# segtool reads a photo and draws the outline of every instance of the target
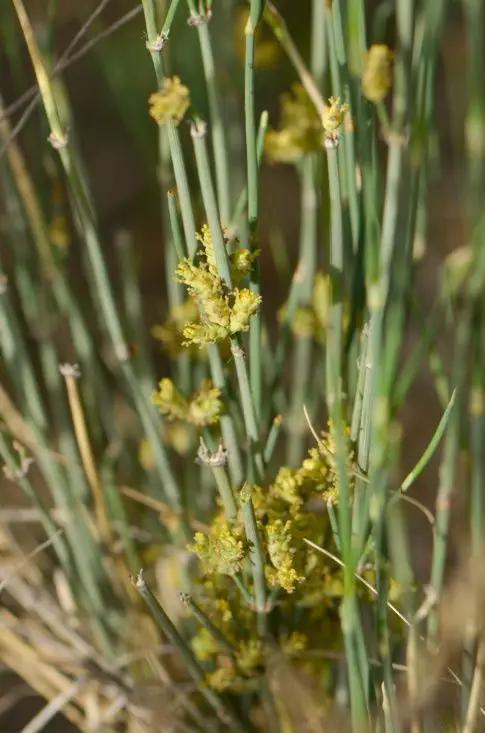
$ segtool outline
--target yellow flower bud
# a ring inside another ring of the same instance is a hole
[[[206,572],[227,575],[233,575],[241,569],[242,562],[246,554],[246,550],[239,531],[231,527],[224,521],[216,521],[207,535],[198,531],[194,536],[194,543],[188,548],[199,557]]]
[[[159,382],[158,392],[152,394],[152,402],[159,408],[160,412],[171,420],[176,418],[181,419],[186,419],[187,415],[188,407],[187,401],[182,395],[174,384],[171,379],[165,378]]]
[[[218,388],[213,387],[211,380],[204,380],[199,389],[188,398],[181,393],[170,379],[164,377],[159,384],[159,389],[152,397],[152,402],[157,405],[161,413],[171,420],[175,419],[184,420],[197,426],[206,426],[218,422],[222,409],[221,394]]]
[[[164,79],[160,90],[152,94],[149,98],[149,115],[159,124],[164,124],[171,121],[178,124],[182,119],[190,104],[190,97],[188,88],[180,82],[179,77],[176,76]]]
[[[184,340],[183,343],[186,347],[192,345],[202,348],[210,344],[224,339],[227,337],[228,333],[227,329],[216,324],[206,323],[191,323],[186,325],[183,331]]]
[[[233,282],[237,284],[250,274],[253,262],[260,255],[260,249],[252,252],[249,249],[238,247],[230,256],[231,275]]]
[[[248,289],[236,289],[233,291],[234,295],[234,302],[231,310],[230,323],[230,330],[233,334],[239,332],[248,330],[250,317],[256,312],[262,300],[261,296]]]
[[[205,426],[217,423],[223,408],[220,390],[212,385],[211,380],[204,380],[199,389],[192,397],[189,404],[187,416],[188,421],[197,426]]]
[[[208,686],[217,692],[223,692],[231,687],[236,677],[236,673],[233,665],[226,666],[220,667],[214,671],[207,674],[205,679]]]
[[[330,97],[322,115],[322,124],[326,132],[332,134],[336,132],[341,125],[343,121],[345,113],[350,109],[346,103],[342,104],[340,98],[341,97]]]
[[[251,639],[246,642],[241,642],[236,657],[238,666],[241,671],[248,676],[252,674],[257,667],[261,666],[263,659],[264,648],[261,640],[257,639]]]
[[[362,80],[362,92],[366,98],[375,103],[381,102],[385,98],[391,87],[392,83],[392,63],[394,55],[392,51],[384,44],[374,44],[369,49],[366,56]]]
[[[304,576],[299,575],[294,565],[296,550],[292,545],[292,533],[291,535],[292,523],[290,519],[285,522],[280,519],[276,519],[266,525],[267,547],[269,556],[275,572],[270,567],[268,575],[270,583],[274,585],[279,585],[290,594],[295,590],[296,584],[304,580]]]
[[[296,162],[305,154],[321,148],[323,140],[321,124],[318,114],[304,87],[300,84],[294,84],[291,92],[281,96],[281,124],[279,130],[269,130],[266,137],[265,146],[267,157],[274,162],[292,163]]]

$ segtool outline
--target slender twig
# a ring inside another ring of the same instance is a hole
[[[260,629],[264,633],[265,625],[266,603],[266,590],[264,553],[259,530],[257,526],[253,503],[251,497],[251,489],[250,485],[245,485],[240,493],[240,500],[242,511],[244,526],[249,549],[249,556],[253,575],[256,609],[259,615]]]
[[[419,460],[403,481],[400,488],[401,492],[406,492],[426,467],[434,454],[445,432],[447,427],[451,411],[455,402],[456,390],[454,390],[446,408],[432,437],[426,449]]]
[[[224,724],[230,724],[237,732],[245,729],[223,700],[205,684],[205,675],[204,671],[195,658],[191,650],[163,609],[145,580],[143,570],[140,570],[136,582],[136,588],[145,602],[155,622],[165,636],[178,650],[190,675],[193,679],[202,694]]]
[[[95,462],[78,387],[77,382],[80,375],[77,365],[62,364],[60,370],[65,380],[69,403],[76,437],[81,458],[88,482],[91,489],[100,538],[105,542],[109,542],[111,534],[103,490]]]
[[[186,593],[181,593],[180,597],[183,604],[188,607],[200,624],[205,627],[221,647],[224,651],[231,655],[235,654],[235,648],[231,643],[214,624],[207,615],[193,599],[191,595]]]

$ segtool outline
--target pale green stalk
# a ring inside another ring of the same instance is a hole
[[[237,339],[231,339],[231,351],[234,358],[235,365],[241,399],[241,403],[246,433],[249,443],[249,455],[254,461],[256,472],[257,480],[261,481],[264,475],[264,465],[260,443],[252,395],[246,365],[244,352]]]
[[[283,422],[281,415],[278,415],[273,418],[264,449],[263,453],[263,457],[266,465],[270,463],[273,456],[274,452],[281,430]]]
[[[446,430],[455,401],[456,390],[454,390],[445,411],[442,416],[438,425],[426,449],[419,460],[403,481],[400,488],[401,492],[406,492],[426,467],[434,454]]]
[[[228,465],[233,487],[238,487],[242,484],[244,474],[241,457],[239,442],[234,420],[231,413],[232,408],[228,394],[221,356],[218,348],[216,344],[209,344],[207,348],[212,379],[215,386],[219,388],[224,396],[226,405],[228,406],[228,412],[223,414],[220,418],[221,432],[223,437],[224,445],[227,450],[228,456]]]
[[[431,569],[431,585],[439,600],[443,589],[445,567],[448,544],[448,535],[451,512],[451,502],[456,472],[456,462],[458,457],[460,424],[458,410],[455,410],[451,417],[445,441],[439,475],[439,485],[436,500],[436,517]],[[428,621],[428,639],[433,644],[437,642],[438,626],[437,614],[433,611],[430,615]],[[459,325],[458,342],[463,347],[468,340],[467,333],[468,326],[465,322]],[[462,348],[458,348],[461,359]]]
[[[391,634],[386,603],[389,591],[390,574],[387,545],[389,528],[386,510],[392,473],[397,453],[391,429],[392,395],[398,354],[401,348],[405,316],[405,299],[409,285],[410,241],[414,237],[416,190],[416,182],[410,174],[408,149],[403,145],[402,135],[411,116],[409,106],[411,86],[411,55],[414,25],[412,4],[399,1],[397,9],[397,29],[399,41],[399,50],[395,65],[392,127],[389,142],[386,186],[377,273],[373,273],[369,266],[367,300],[370,316],[366,377],[362,416],[362,426],[358,448],[359,464],[369,475],[369,500],[363,507],[365,514],[369,511],[377,557],[376,570],[376,584],[378,592],[377,619],[377,631],[379,643],[379,657],[382,663],[383,694],[386,700],[390,730],[398,733],[402,728],[397,712],[397,704],[393,679]],[[359,548],[366,530],[366,516],[363,516],[359,528],[360,535]],[[397,249],[398,231],[402,231],[403,246]]]
[[[258,620],[260,633],[264,633],[266,626],[266,591],[265,568],[264,552],[251,497],[251,486],[245,485],[241,491],[239,496],[241,505],[244,527],[249,549],[249,556],[253,578],[256,611],[258,612]]]
[[[131,573],[135,573],[139,567],[140,560],[134,540],[130,532],[131,528],[129,519],[124,504],[123,497],[116,479],[115,470],[115,458],[119,458],[115,454],[111,456],[108,452],[100,469],[101,479],[110,518],[111,530],[118,535],[122,546],[128,569]]]
[[[399,216],[400,192],[402,188],[404,146],[402,142],[402,136],[405,122],[407,99],[409,91],[409,57],[412,40],[412,7],[405,1],[398,3],[398,29],[401,46],[399,58],[396,63],[394,103],[392,130],[389,144],[385,195],[379,257],[378,274],[374,272],[372,281],[368,282],[367,300],[370,316],[367,355],[367,368],[362,411],[362,426],[359,438],[358,453],[359,464],[363,471],[368,470],[371,435],[372,411],[375,403],[379,364],[381,360],[382,332],[385,307],[388,298],[397,227]]]
[[[171,28],[180,0],[171,0],[169,4],[168,8],[163,25],[161,33],[169,38]],[[148,34],[153,40],[153,35],[156,34],[156,27],[153,27],[147,23],[147,28]],[[148,6],[148,3],[143,2],[144,12],[147,13],[146,7]],[[153,2],[151,5],[152,9],[154,7]],[[150,16],[150,11],[148,11],[148,15]]]
[[[348,65],[351,72],[356,76],[360,76],[362,71],[365,54],[367,50],[365,16],[365,0],[349,0],[347,16],[348,59]]]
[[[358,370],[358,375],[355,393],[351,424],[351,441],[356,444],[358,443],[360,427],[361,423],[362,405],[366,372],[367,347],[368,331],[368,325],[364,324],[361,334],[360,343],[360,349],[359,358],[357,366]]]
[[[296,310],[299,305],[307,306],[311,303],[311,299],[315,273],[317,250],[317,225],[318,209],[316,189],[317,168],[318,164],[317,155],[308,155],[302,163],[301,174],[301,206],[300,251],[298,265],[298,286],[292,310]],[[303,411],[309,384],[313,339],[311,335],[303,334],[295,334],[293,339],[294,351],[293,372],[288,427],[288,463],[294,466],[300,463],[304,453],[306,426]]]
[[[293,274],[286,304],[284,318],[280,326],[280,330],[271,371],[272,375],[268,390],[273,396],[273,405],[279,407],[282,392],[279,382],[287,360],[291,344],[291,324],[300,303],[310,300],[316,262],[317,208],[315,185],[317,162],[309,159],[303,163],[303,185],[301,202],[302,214],[302,226],[300,240],[300,248],[298,261]],[[265,405],[268,412],[273,406],[269,400]]]
[[[180,207],[182,222],[187,249],[189,257],[193,257],[197,249],[196,228],[189,186],[185,167],[180,139],[177,128],[174,123],[168,122],[166,126],[169,145],[177,191]]]
[[[168,189],[168,171],[170,163],[170,157],[168,141],[164,128],[160,126],[159,133],[159,155],[161,170],[161,183],[163,188],[161,200],[164,243],[164,260],[168,307],[171,311],[183,303],[185,295],[182,285],[176,282],[174,275],[178,262],[186,256],[185,244],[180,227],[177,206],[177,194],[175,189]],[[176,357],[176,371],[180,388],[186,392],[190,392],[192,388],[191,369],[191,355],[183,352]]]
[[[242,189],[238,198],[231,217],[229,228],[228,227],[230,233],[238,231],[238,223],[243,214],[248,202],[248,196],[247,185]],[[268,112],[264,110],[261,114],[258,130],[257,141],[257,146],[258,166],[260,166],[263,156],[265,138],[268,126]]]
[[[206,83],[213,152],[215,167],[215,176],[218,205],[223,226],[229,225],[231,210],[231,183],[229,173],[227,150],[224,128],[224,122],[221,108],[220,97],[216,81],[216,75],[212,44],[208,24],[208,19],[200,16],[197,11],[194,0],[187,0],[191,16],[197,29],[205,79]]]
[[[313,342],[312,336],[306,335],[296,335],[294,342],[293,351],[291,398],[287,423],[287,463],[291,466],[299,466],[304,456],[307,433],[307,426],[304,415],[303,408],[306,403],[309,386],[308,382],[312,366]]]
[[[182,593],[180,597],[183,604],[188,607],[200,625],[207,629],[207,630],[226,653],[232,656],[236,651],[234,647],[218,628],[214,624],[208,616],[193,599],[191,595]]]
[[[362,633],[355,594],[355,562],[351,542],[351,519],[349,485],[347,466],[348,453],[342,397],[342,347],[343,333],[342,310],[343,288],[343,266],[344,262],[342,220],[338,161],[337,156],[337,140],[327,138],[327,157],[331,215],[330,248],[330,267],[331,289],[326,348],[326,396],[332,432],[334,438],[337,473],[337,483],[339,491],[338,514],[339,534],[344,570],[344,594],[341,606],[341,623],[345,646],[350,691],[352,722],[354,731],[364,731],[367,727],[366,696],[368,669],[363,650]]]
[[[301,197],[300,252],[298,268],[301,280],[298,290],[299,302],[304,306],[308,306],[311,302],[317,258],[317,244],[319,211],[317,190],[320,156],[315,153],[305,156],[301,166]],[[303,407],[307,400],[311,368],[311,359],[313,351],[313,339],[311,335],[296,334],[293,343],[296,339],[291,393],[288,453],[288,461],[290,465],[299,465],[304,455],[306,424],[304,420]],[[323,86],[326,58],[325,27],[325,5],[319,0],[313,0],[312,6],[311,70],[319,89]]]
[[[210,229],[218,271],[224,284],[228,289],[232,289],[232,282],[228,254],[225,245],[217,203],[211,175],[206,143],[207,128],[204,122],[198,121],[192,124],[191,131],[201,192],[208,223]]]
[[[249,247],[252,252],[256,249],[256,233],[259,215],[259,175],[255,105],[255,77],[254,73],[255,57],[255,36],[263,14],[265,4],[265,0],[250,0],[250,9],[245,31],[245,51],[244,96],[246,155],[248,200],[247,221],[249,236]],[[249,341],[249,368],[251,389],[255,413],[258,420],[262,400],[263,380],[261,336],[262,320],[260,308],[251,319]],[[250,275],[250,289],[260,294],[260,265],[257,259],[253,264]]]
[[[177,193],[173,190],[167,190],[167,205],[169,216],[171,235],[172,233],[172,242],[178,261],[182,260],[186,255],[179,224],[177,206]],[[170,278],[173,282],[173,271]]]
[[[24,411],[29,414],[30,418],[39,430],[46,430],[47,422],[40,394],[38,389],[26,346],[24,342],[9,293],[4,292],[0,302],[0,346],[5,366],[15,387],[19,401]],[[0,263],[0,276],[8,282],[2,263]]]
[[[344,37],[344,28],[340,0],[335,0],[328,9],[326,15],[326,25],[328,41],[333,94],[349,105],[351,114],[355,116],[356,112],[353,107],[350,91],[351,81],[347,64],[347,58]],[[345,220],[351,231],[352,245],[352,252],[356,254],[358,243],[360,221],[359,206],[359,195],[356,182],[356,162],[353,124],[347,126],[344,121],[345,135],[339,146],[339,161],[342,197],[344,205]],[[365,45],[365,28],[360,23],[359,28],[361,35],[358,43]]]
[[[229,522],[233,523],[236,522],[238,510],[234,494],[227,474],[225,470],[222,466],[213,466],[212,470],[223,505],[225,514]]]
[[[146,336],[147,330],[145,325],[139,285],[137,281],[137,266],[133,250],[133,245],[130,234],[125,231],[120,231],[116,238],[116,242],[120,266],[122,286],[122,294],[128,333],[135,350],[134,363],[138,368],[144,391],[148,397],[151,393],[155,382],[152,357]]]

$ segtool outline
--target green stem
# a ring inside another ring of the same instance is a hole
[[[181,593],[181,602],[188,607],[201,626],[205,627],[224,651],[232,656],[235,652],[235,648],[216,626],[214,624],[207,615],[193,599],[189,594]]]
[[[264,448],[263,455],[264,461],[267,466],[270,463],[273,456],[276,445],[280,434],[283,421],[281,415],[276,415],[273,419]]]
[[[186,245],[189,256],[192,258],[195,254],[197,248],[196,229],[191,197],[179,134],[175,124],[170,122],[166,124],[167,134],[177,190]]]
[[[243,470],[240,447],[234,419],[230,412],[222,415],[220,419],[221,431],[225,447],[228,454],[228,465],[233,487],[240,487],[243,481]],[[214,385],[220,389],[224,398],[224,402],[230,411],[232,408],[231,401],[229,396],[220,353],[217,344],[208,344],[208,354],[211,374]]]
[[[191,134],[193,142],[201,192],[208,223],[210,229],[218,271],[224,284],[229,289],[233,288],[228,254],[225,245],[217,203],[211,174],[206,142],[207,127],[205,123],[200,120],[193,123],[191,127]]]
[[[225,702],[205,684],[205,675],[204,671],[195,658],[190,648],[187,644],[161,606],[146,582],[141,569],[136,580],[136,588],[146,604],[156,624],[169,641],[178,651],[190,675],[209,704],[214,710],[223,724],[230,724],[236,731],[244,731],[243,727]]]
[[[247,220],[249,235],[249,246],[252,252],[256,249],[256,232],[259,215],[259,175],[255,105],[254,73],[255,57],[255,35],[264,10],[264,0],[250,0],[250,11],[245,30],[245,57],[244,90],[245,125],[247,180],[248,203]],[[251,390],[257,419],[259,415],[262,398],[263,381],[261,335],[261,309],[251,318],[249,342],[249,366]],[[250,287],[255,293],[260,293],[260,263],[256,260],[253,264],[250,276]]]
[[[230,221],[231,207],[230,182],[228,160],[223,118],[219,94],[217,86],[213,50],[207,21],[196,24],[202,58],[205,79],[206,83],[213,151],[215,167],[215,175],[218,205],[223,225],[228,225]],[[188,5],[192,17],[199,17],[194,0],[188,0]]]
[[[306,155],[301,167],[301,205],[300,250],[297,270],[298,279],[291,305],[292,315],[299,305],[308,306],[311,302],[315,274],[317,250],[317,231],[318,211],[316,185],[318,160],[316,155]],[[305,424],[303,408],[308,390],[311,371],[311,360],[313,341],[308,334],[295,334],[293,341],[294,345],[293,375],[291,392],[290,417],[288,424],[288,461],[290,465],[298,465],[303,457],[305,437]]]
[[[460,409],[455,409],[451,414],[445,441],[439,475],[439,485],[436,500],[436,517],[431,569],[431,585],[439,600],[443,589],[445,568],[448,546],[448,537],[451,512],[452,494],[455,482],[456,468],[460,439]],[[460,400],[466,376],[466,364],[470,335],[470,313],[468,309],[461,316],[457,326],[454,371],[454,381],[457,390],[458,400]],[[428,617],[428,640],[432,643],[436,643],[438,630],[438,617],[435,610]]]
[[[265,571],[264,552],[260,534],[258,530],[254,509],[251,497],[251,491],[249,486],[245,485],[240,493],[240,500],[242,509],[243,521],[247,540],[249,547],[249,556],[251,564],[254,586],[254,590],[256,605],[256,609],[259,615],[260,631],[264,633],[266,622],[266,590]]]
[[[236,520],[238,511],[235,497],[225,470],[222,466],[213,466],[212,470],[223,505],[225,514],[229,522],[234,523]]]
[[[178,260],[182,260],[186,255],[184,244],[181,233],[179,223],[177,207],[177,192],[172,189],[167,191],[167,205],[169,216],[171,235],[172,233],[172,240],[176,255]]]
[[[406,492],[426,467],[434,454],[447,428],[451,412],[455,402],[456,390],[454,390],[446,408],[434,433],[426,449],[417,463],[402,482],[400,489],[401,492]]]
[[[339,494],[338,511],[339,538],[344,566],[344,595],[341,606],[341,624],[345,642],[350,688],[352,719],[355,730],[366,730],[367,718],[365,693],[368,674],[367,663],[359,649],[365,648],[355,596],[355,563],[351,542],[351,519],[348,471],[348,448],[345,427],[342,398],[343,291],[342,286],[344,257],[339,172],[336,140],[330,137],[327,141],[327,155],[331,218],[330,247],[330,273],[331,289],[326,348],[326,395],[332,433],[335,445],[335,454]]]
[[[238,229],[238,223],[243,214],[248,202],[248,195],[247,184],[241,191],[237,200],[230,222],[229,228],[230,236]],[[261,114],[258,130],[257,141],[257,146],[258,166],[260,166],[262,161],[264,150],[264,145],[268,124],[268,112],[264,110]]]

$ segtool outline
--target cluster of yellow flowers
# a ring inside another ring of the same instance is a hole
[[[192,344],[202,347],[210,343],[220,341],[239,332],[248,331],[250,318],[257,311],[262,297],[247,288],[226,288],[219,275],[209,228],[204,226],[198,240],[202,243],[202,250],[197,265],[188,258],[181,261],[176,270],[176,279],[186,286],[190,295],[198,306],[200,320],[187,323],[183,330],[183,344],[187,346]],[[253,260],[259,254],[239,247],[229,257],[231,273],[237,284],[249,274]]]
[[[334,135],[342,124],[346,113],[348,112],[349,108],[348,104],[341,102],[340,97],[330,97],[327,106],[326,104],[322,116],[322,124],[324,129],[327,134]]]
[[[362,78],[362,92],[366,98],[375,103],[379,103],[385,98],[391,87],[392,83],[392,66],[394,55],[387,45],[381,44],[374,44],[369,49],[366,55],[365,63]]]
[[[324,642],[329,649],[333,644],[334,630],[338,623],[338,603],[343,591],[340,569],[312,550],[303,540],[308,538],[319,544],[328,543],[331,533],[325,503],[339,500],[332,443],[328,435],[324,434],[316,447],[312,448],[298,468],[281,467],[270,486],[245,485],[241,490],[240,501],[251,497],[264,552],[266,581],[278,603],[279,613],[288,620],[285,632],[277,641],[281,653],[292,657],[294,662],[306,671],[314,671],[312,658],[305,656],[305,649],[316,640],[321,644],[321,623],[324,615],[329,636]],[[213,668],[206,674],[206,683],[214,690],[240,692],[256,689],[270,652],[257,633],[257,616],[236,590],[232,579],[245,584],[250,592],[249,551],[240,517],[234,524],[229,524],[220,510],[207,533],[198,532],[190,549],[199,557],[203,576],[201,580],[201,607],[228,643],[224,645],[202,624],[192,640],[192,649],[201,661],[212,662]],[[295,606],[305,615],[304,633],[292,630]]]
[[[292,520],[283,520],[279,518],[269,522],[265,528],[265,532],[267,543],[267,549],[271,565],[267,567],[266,576],[271,586],[279,586],[289,593],[294,591],[296,584],[304,580],[304,576],[299,574],[295,566],[295,556],[297,551],[294,545],[294,528]]]
[[[312,101],[303,86],[297,83],[293,85],[291,93],[286,93],[281,96],[281,124],[278,130],[269,130],[266,137],[265,146],[266,153],[269,160],[274,162],[295,163],[304,155],[313,151],[321,149],[323,142],[323,134],[322,123]]]
[[[198,390],[192,394],[189,398],[185,397],[170,379],[164,377],[159,383],[158,391],[153,394],[152,401],[159,409],[161,413],[171,420],[178,419],[200,427],[211,425],[217,423],[223,408],[220,390],[212,385],[211,380],[204,380]]]
[[[320,117],[305,88],[300,84],[293,84],[291,93],[283,94],[281,98],[281,127],[277,130],[270,130],[267,134],[265,144],[266,153],[269,160],[275,162],[295,163],[304,155],[320,149],[326,141],[330,139],[334,141],[338,139],[337,132],[342,123],[349,108],[346,103],[342,103],[339,97],[330,97]]]
[[[282,466],[270,487],[244,486],[240,496],[249,494],[252,500],[259,529],[262,535],[267,556],[266,577],[270,586],[279,587],[290,593],[305,579],[309,560],[308,548],[303,541],[303,537],[310,535],[321,528],[324,502],[335,503],[338,498],[338,491],[334,455],[330,437],[325,434],[317,447],[311,448],[300,466],[295,469]],[[208,534],[197,533],[190,549],[196,553],[202,562],[204,572],[233,575],[241,571],[248,549],[243,539],[242,524],[228,525],[222,514],[218,513]],[[320,514],[315,507],[315,501],[320,507]]]
[[[149,115],[159,124],[165,124],[169,122],[179,123],[182,119],[190,105],[190,94],[188,88],[183,84],[178,76],[168,77],[163,80],[160,90],[152,94],[149,98]]]
[[[259,256],[260,250],[251,251],[243,247],[237,246],[228,256],[232,283],[236,285],[240,284],[245,278],[249,276],[254,260]],[[212,236],[208,224],[202,226],[201,232],[196,235],[199,242],[201,243],[206,266],[212,276],[218,278],[219,274],[216,261]],[[225,241],[227,247],[228,242],[227,237]]]
[[[212,688],[221,692],[229,689],[235,692],[248,692],[256,689],[270,649],[265,648],[265,644],[257,635],[254,612],[248,607],[216,596],[227,593],[227,589],[209,579],[204,585],[206,595],[202,603],[203,610],[220,632],[227,644],[222,645],[218,639],[212,635],[206,627],[202,626],[192,638],[191,645],[196,657],[202,662],[213,662],[216,668],[206,674],[206,683]],[[307,635],[296,631],[284,633],[278,640],[278,644],[283,654],[294,657],[302,654],[307,647],[308,641]]]
[[[204,572],[209,574],[214,573],[231,576],[237,574],[241,569],[247,550],[243,538],[242,528],[238,526],[230,527],[222,515],[217,515],[208,534],[197,532],[194,536],[194,544],[188,547],[200,558]]]

